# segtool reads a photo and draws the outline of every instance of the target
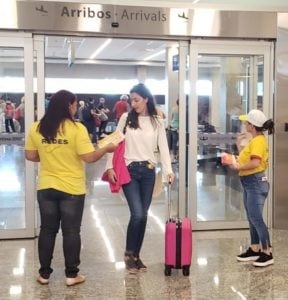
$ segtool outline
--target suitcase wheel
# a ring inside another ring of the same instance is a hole
[[[182,273],[183,271],[183,276],[189,276],[190,274],[190,266],[183,266]]]
[[[164,272],[165,276],[171,276],[171,267],[167,265],[165,265],[165,269]]]

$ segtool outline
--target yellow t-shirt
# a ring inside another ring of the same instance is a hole
[[[240,166],[247,164],[251,159],[252,158],[257,158],[261,160],[260,164],[257,168],[246,170],[240,170],[239,173],[240,176],[244,176],[254,174],[265,171],[267,167],[268,163],[268,155],[269,157],[268,148],[268,144],[266,139],[264,135],[258,135],[250,141],[248,145],[240,152],[238,159]]]
[[[79,155],[86,154],[95,151],[93,144],[91,142],[86,129],[81,123],[66,120],[64,123],[63,131],[62,135],[58,133],[56,138],[52,143],[48,143],[47,141],[37,130],[39,122],[32,123],[25,145],[25,150],[37,150],[40,158],[40,169],[37,189],[40,190],[49,188],[53,188],[70,194],[77,195],[85,194],[85,173],[84,162],[80,159]]]

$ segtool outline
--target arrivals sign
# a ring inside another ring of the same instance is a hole
[[[16,1],[16,12],[9,19],[6,14],[7,21],[14,17],[12,29],[26,30],[38,32],[56,31],[61,32],[76,32],[95,33],[134,36],[159,36],[189,36],[249,38],[276,38],[277,30],[277,14],[273,12],[251,12],[223,11],[208,9],[195,9],[140,7],[112,5],[89,4],[62,2],[36,1]],[[0,14],[0,29],[9,28],[9,25],[5,26],[1,17],[3,10]]]
[[[27,2],[21,1],[17,3],[17,14],[19,27],[26,29],[51,30],[64,31],[110,33],[124,33],[135,34],[140,33],[151,34],[160,33],[169,34],[172,20],[170,9],[164,9],[122,6],[106,5],[52,2]],[[187,19],[179,19],[181,23],[187,25]],[[173,30],[174,35],[181,32],[177,30]]]

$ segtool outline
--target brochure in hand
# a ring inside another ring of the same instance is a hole
[[[124,139],[124,135],[121,131],[117,130],[112,133],[108,135],[104,138],[100,140],[99,140],[97,144],[99,148],[102,148],[106,146],[110,143],[117,145]]]

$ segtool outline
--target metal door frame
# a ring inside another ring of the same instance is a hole
[[[266,41],[245,41],[209,40],[191,39],[190,43],[189,74],[190,87],[189,104],[189,142],[188,151],[189,155],[188,160],[188,213],[192,220],[193,228],[195,230],[228,229],[235,229],[248,228],[248,221],[206,221],[197,222],[197,183],[196,179],[197,169],[197,141],[197,130],[194,129],[198,127],[198,102],[196,92],[196,84],[198,77],[198,54],[229,55],[263,55],[264,59],[264,76],[263,80],[264,84],[263,91],[263,111],[268,117],[273,116],[273,79],[274,49],[274,43]],[[270,228],[272,224],[273,192],[273,138],[269,135],[269,151],[270,155],[268,173],[270,180],[270,192],[264,208],[264,219]]]
[[[264,55],[264,80],[265,84],[263,97],[264,109],[264,113],[271,116],[273,107],[273,91],[272,87],[273,79],[273,57],[274,46],[273,42],[207,40],[190,39],[190,50],[187,41],[179,39],[173,39],[179,41],[179,114],[181,115],[179,127],[179,208],[180,216],[188,214],[192,219],[194,230],[224,229],[241,228],[247,228],[247,222],[229,222],[221,221],[197,222],[197,191],[196,186],[197,158],[197,143],[192,141],[197,141],[197,130],[192,130],[197,128],[197,117],[198,107],[196,91],[196,84],[198,76],[198,53],[206,54],[225,55]],[[19,47],[24,48],[25,98],[32,101],[25,101],[25,108],[26,112],[25,125],[27,129],[34,120],[33,67],[33,57],[35,54],[37,86],[37,111],[38,117],[43,115],[44,111],[45,87],[45,69],[44,35],[35,35],[34,37],[29,33],[8,33],[0,34],[0,46]],[[25,175],[26,179],[25,183],[26,193],[25,198],[26,204],[25,208],[27,229],[0,231],[0,238],[20,238],[35,237],[35,232],[37,221],[35,210],[36,172],[35,164],[31,162],[26,161]],[[186,97],[184,87],[187,77],[186,58],[189,51],[189,60],[188,79],[190,84],[189,105],[189,131],[188,138],[191,142],[187,147],[189,154],[186,161]],[[269,227],[271,226],[272,206],[272,197],[273,193],[271,190],[265,209],[264,215]],[[272,160],[270,158],[269,174],[269,178],[273,178]],[[270,157],[273,157],[272,139],[269,138]],[[186,174],[186,164],[188,164],[188,174]],[[270,183],[273,191],[273,182]],[[33,180],[27,180],[27,178],[33,178]],[[158,39],[154,37],[151,39]]]
[[[24,48],[24,75],[25,89],[24,93],[25,99],[25,128],[29,128],[30,124],[34,121],[34,105],[33,82],[33,41],[32,34],[28,33],[22,33],[2,32],[0,35],[0,47]],[[35,236],[35,180],[35,167],[34,163],[26,161],[25,164],[25,229],[8,229],[0,230],[0,239],[17,238],[31,238]],[[27,137],[27,129],[25,135]]]

